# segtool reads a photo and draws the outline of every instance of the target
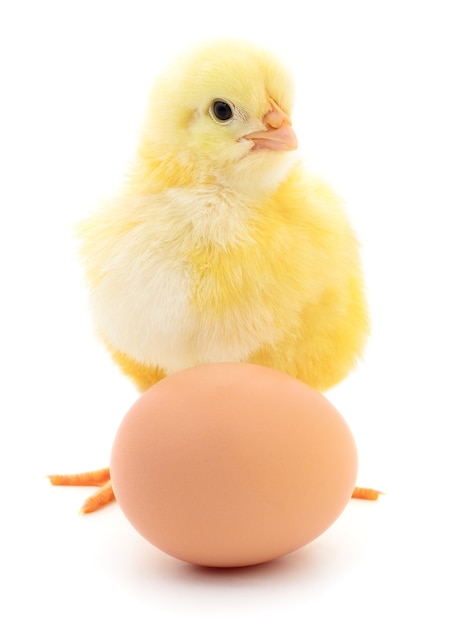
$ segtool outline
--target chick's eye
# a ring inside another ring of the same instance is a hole
[[[219,121],[227,121],[233,117],[233,111],[231,106],[226,102],[222,100],[215,100],[212,105],[211,110],[215,118]]]

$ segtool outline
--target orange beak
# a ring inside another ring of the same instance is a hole
[[[271,99],[271,108],[265,115],[262,120],[266,127],[266,130],[257,131],[244,136],[243,139],[249,140],[254,143],[253,150],[269,149],[270,150],[295,150],[298,145],[297,139],[291,125],[291,120],[283,110]]]

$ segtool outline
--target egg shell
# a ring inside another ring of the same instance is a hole
[[[323,533],[338,517],[351,497],[357,475],[357,451],[351,431],[342,417],[326,398],[291,376],[268,368],[248,364],[226,363],[194,367],[169,376],[145,392],[131,408],[120,425],[113,445],[110,465],[113,490],[123,512],[140,534],[161,550],[179,559],[200,565],[220,567],[246,566],[268,561],[294,551]]]

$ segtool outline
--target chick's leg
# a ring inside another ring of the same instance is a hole
[[[110,477],[110,471],[108,467],[102,469],[83,473],[63,475],[50,475],[49,478],[52,485],[69,486],[97,486],[98,488],[93,495],[86,499],[80,511],[81,514],[91,513],[99,509],[106,504],[114,500],[115,498],[112,487]]]

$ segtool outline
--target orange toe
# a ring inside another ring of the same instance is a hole
[[[86,499],[80,511],[80,514],[86,514],[94,512],[98,510],[108,503],[114,501],[115,499],[110,479],[105,484],[98,489],[93,495]]]
[[[106,482],[110,480],[110,472],[109,468],[103,468],[103,469],[81,473],[61,475],[57,474],[47,476],[53,485],[70,486],[103,486]]]
[[[384,495],[383,492],[369,488],[355,487],[354,492],[353,490],[352,498],[358,499],[371,500],[378,500],[379,495]]]

